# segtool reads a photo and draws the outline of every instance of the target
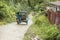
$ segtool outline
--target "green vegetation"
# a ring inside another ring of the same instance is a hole
[[[14,0],[16,1],[12,0],[0,0],[0,25],[8,23],[15,21],[16,17],[16,14],[15,13],[19,11],[25,11],[29,12],[30,11],[27,5],[27,1],[22,1]],[[21,4],[21,2],[22,2],[22,3]],[[26,9],[26,7],[27,7],[27,8]]]
[[[35,13],[36,12],[44,11],[46,4],[46,2],[52,1],[56,1],[54,0],[46,0],[48,1],[44,0],[0,0],[0,24],[6,24],[4,23],[15,21],[15,17],[16,19],[15,14],[17,11],[28,11],[28,14],[32,9]]]
[[[5,2],[1,2],[0,0],[0,24],[6,24],[4,23],[15,21],[15,10],[14,12],[15,8],[16,7],[11,6],[8,6]]]
[[[56,25],[51,25],[48,19],[47,20],[47,16],[46,18],[44,14],[45,13],[45,9],[47,1],[48,2],[55,1],[57,0],[49,0],[45,1],[47,0],[43,0],[41,1],[36,5],[32,6],[34,7],[35,16],[33,18],[33,23],[34,21],[33,25],[30,26],[32,27],[30,27],[25,35],[24,40],[32,40],[30,39],[34,37],[31,37],[35,35],[36,37],[38,35],[39,38],[45,40],[60,40],[60,32],[57,28]],[[35,4],[37,2],[36,0]],[[40,4],[39,5],[39,3],[40,3]]]
[[[30,36],[30,31],[32,33],[39,36],[39,38],[42,38],[44,40],[60,40],[60,32],[58,31],[56,26],[50,24],[48,20],[44,15],[39,15],[41,16],[36,16],[33,18],[34,24],[32,25],[31,26],[28,30],[26,34],[25,33],[25,37],[24,40],[30,40],[29,36]],[[32,34],[31,35],[34,36]],[[36,18],[37,18],[37,19],[36,20]]]

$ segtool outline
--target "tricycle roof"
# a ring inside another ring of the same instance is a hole
[[[27,13],[27,11],[22,11],[20,12],[16,12],[19,13]]]
[[[15,14],[23,15],[27,15],[27,11],[20,11],[22,12],[18,12]]]
[[[55,5],[56,6],[60,6],[60,1],[56,1],[58,2],[50,2],[49,4]]]

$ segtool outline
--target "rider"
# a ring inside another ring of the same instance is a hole
[[[21,14],[20,16],[18,11],[17,13],[17,17],[20,21],[21,18]]]

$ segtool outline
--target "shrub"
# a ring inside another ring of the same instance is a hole
[[[37,18],[36,17],[34,18],[34,24],[35,26],[32,27],[36,28],[34,31],[35,32],[35,34],[40,35],[41,38],[43,38],[44,40],[55,40],[55,39],[58,40],[59,38],[60,37],[59,34],[60,34],[60,32],[57,30],[56,26],[52,25],[49,22],[48,19],[43,15],[38,16]],[[37,29],[37,28],[39,28]]]
[[[15,22],[15,7],[11,5],[10,6],[8,5],[4,2],[1,2],[0,0],[0,20],[5,20],[6,22],[10,22],[14,19]],[[13,18],[13,19],[12,20],[12,18]]]

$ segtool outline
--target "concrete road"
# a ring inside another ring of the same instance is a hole
[[[29,19],[28,24],[29,25],[25,25],[25,23],[22,23],[18,25],[17,24],[16,22],[11,23],[4,25],[0,26],[0,40],[23,40],[24,36],[24,34],[25,34],[27,30],[30,26],[32,23],[32,15],[30,13],[29,17],[28,21]]]

